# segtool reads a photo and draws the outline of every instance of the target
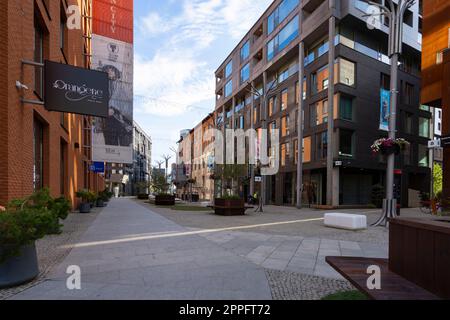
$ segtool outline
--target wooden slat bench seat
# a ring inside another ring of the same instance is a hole
[[[387,259],[369,258],[345,257],[326,257],[326,262],[331,266],[353,285],[370,299],[377,300],[440,300],[440,298],[389,270],[389,264]],[[369,290],[367,287],[367,281],[370,276],[367,272],[368,267],[373,265],[379,266],[381,270],[381,290]]]

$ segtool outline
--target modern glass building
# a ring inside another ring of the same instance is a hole
[[[271,130],[280,130],[281,144],[279,149],[280,169],[278,173],[268,177],[266,188],[267,203],[279,205],[294,205],[296,196],[298,149],[298,132],[299,110],[303,113],[303,202],[319,206],[361,206],[373,203],[373,190],[379,185],[384,187],[386,164],[384,157],[372,155],[370,147],[376,139],[387,136],[381,125],[384,121],[381,110],[383,89],[389,91],[390,79],[390,59],[388,55],[388,18],[381,18],[376,28],[369,28],[365,14],[371,10],[365,2],[357,0],[275,0],[216,71],[216,97],[215,122],[218,129],[230,128],[261,129],[264,119]],[[432,134],[430,129],[431,113],[420,107],[422,20],[419,1],[405,13],[403,53],[399,73],[400,96],[398,118],[398,136],[407,139],[412,145],[396,157],[398,193],[403,206],[409,206],[411,195],[420,191],[429,192],[430,180],[429,152],[426,145]],[[267,98],[267,110],[262,109],[262,93],[271,86],[275,88]],[[242,184],[244,194],[249,195],[249,185]],[[260,94],[254,94],[249,91],[253,86]]]

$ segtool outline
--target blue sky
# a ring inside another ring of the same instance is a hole
[[[214,97],[215,83],[214,72],[249,29],[270,4],[271,0],[134,0],[135,12],[134,22],[135,34],[135,63],[134,88],[135,92],[134,113],[135,120],[153,137],[153,163],[160,160],[163,154],[175,155],[168,149],[176,146],[180,130],[192,128],[210,112],[214,110]]]

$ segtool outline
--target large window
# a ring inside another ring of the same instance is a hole
[[[299,26],[298,15],[293,20],[286,25],[267,45],[267,58],[270,62],[277,54],[285,48],[298,36],[299,32]]]
[[[240,51],[241,62],[242,61],[244,61],[249,57],[250,53],[250,43],[248,40],[242,47]]]
[[[405,81],[404,90],[404,103],[410,105],[414,104],[413,103],[414,97],[414,87],[413,85],[406,82]]]
[[[353,98],[348,96],[342,95],[340,97],[340,103],[339,107],[340,109],[339,113],[340,115],[340,119],[346,120],[353,121]]]
[[[316,136],[316,156],[317,160],[321,160],[326,158],[327,157],[328,143],[328,136],[327,132],[324,132],[317,135]]]
[[[408,134],[413,134],[413,119],[414,115],[411,113],[405,112],[405,118],[403,123],[404,125],[404,132]]]
[[[225,97],[229,97],[232,93],[232,80],[230,80],[230,82],[229,80],[225,86]]]
[[[35,22],[34,41],[34,61],[38,63],[44,63],[44,33],[41,27]],[[44,77],[43,72],[43,68],[35,67],[34,89],[37,94],[43,99],[43,82],[44,84],[43,77]]]
[[[231,60],[226,66],[225,69],[225,78],[227,78],[231,76],[232,72],[233,64]]]
[[[329,122],[328,121],[328,100],[322,100],[311,106],[311,126],[321,125],[321,124]]]
[[[281,110],[286,110],[288,105],[288,89],[286,89],[281,92]]]
[[[307,50],[304,64],[307,65],[314,61],[316,59],[328,52],[329,48],[329,43],[328,38],[325,38],[317,43]]]
[[[430,137],[430,119],[419,117],[419,134],[421,137],[428,138]]]
[[[290,155],[290,144],[288,143],[286,143],[281,145],[281,165],[282,167],[286,166],[287,162],[289,161]]]
[[[296,104],[300,103],[299,102],[300,96],[299,83],[297,80],[296,84],[295,95],[296,100]],[[302,94],[303,100],[306,100],[306,77],[304,77],[303,84],[303,90]]]
[[[44,128],[42,123],[35,118],[33,128],[33,187],[35,191],[42,189],[44,185],[43,182],[43,165],[44,161],[43,157],[44,151]]]
[[[425,145],[418,145],[418,162],[419,166],[424,167],[428,167],[429,165],[429,150],[427,146]]]
[[[354,153],[353,151],[354,141],[354,132],[350,130],[348,130],[340,129],[340,134],[339,139],[340,137],[339,150],[339,155],[341,156],[348,157],[352,157]]]
[[[311,137],[305,137],[303,140],[303,151],[302,153],[303,163],[306,163],[311,162]],[[298,140],[294,140],[294,163],[297,164],[298,162]]]
[[[286,19],[288,15],[292,12],[299,3],[299,0],[285,0],[280,3],[280,4],[273,12],[268,18],[268,34],[272,33],[275,28],[282,22]]]
[[[240,78],[241,84],[248,80],[250,77],[250,64],[248,63],[242,68],[240,74]]]
[[[275,97],[273,97],[269,99],[269,117],[276,113],[277,111],[277,98]]]
[[[288,115],[281,119],[281,136],[284,137],[290,134],[290,119]]]
[[[334,83],[339,83],[350,86],[355,86],[355,78],[356,70],[355,63],[349,61],[342,58],[338,58],[335,62],[334,69],[335,76]],[[325,65],[317,70],[316,72],[311,75],[311,89],[313,95],[324,90],[328,89],[329,85],[329,74],[328,65]]]

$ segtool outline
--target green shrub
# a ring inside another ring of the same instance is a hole
[[[19,212],[23,209],[32,209],[39,210],[44,209],[48,210],[53,217],[49,234],[60,234],[62,225],[60,224],[60,220],[64,220],[67,218],[71,208],[71,205],[69,201],[63,197],[57,198],[53,198],[50,194],[50,190],[46,188],[36,192],[30,196],[26,198],[13,200],[8,204],[7,209],[13,212]]]
[[[2,249],[0,252],[0,264],[10,258],[19,255],[21,247],[32,243],[37,240],[42,238],[47,235],[52,233],[55,226],[55,213],[47,208],[43,207],[38,208],[34,207],[23,206],[15,209],[10,207],[4,212],[0,213],[0,245]]]
[[[94,193],[86,189],[82,189],[76,193],[77,198],[79,198],[81,199],[83,203],[92,203],[96,201],[97,197],[98,196]]]

